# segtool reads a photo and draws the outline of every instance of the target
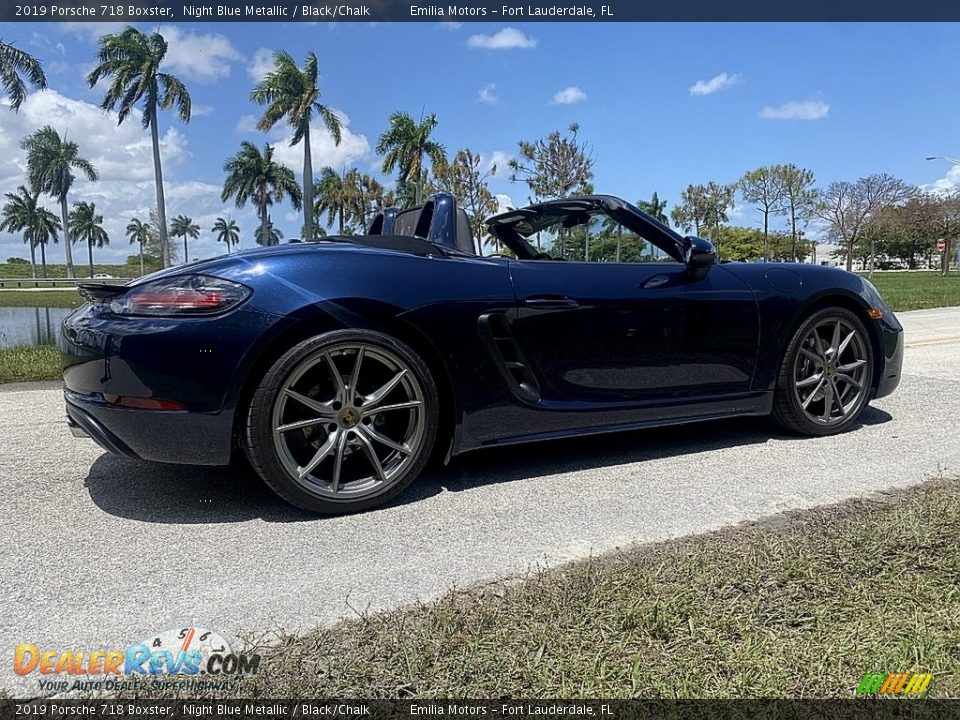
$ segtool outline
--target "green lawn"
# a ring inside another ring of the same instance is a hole
[[[906,493],[777,516],[775,521],[731,528],[709,534],[631,548],[513,580],[451,592],[438,601],[394,611],[366,614],[261,648],[260,674],[246,678],[237,693],[244,697],[590,698],[639,697],[688,698],[761,697],[851,698],[864,672],[931,672],[934,677],[927,694],[932,697],[960,697],[960,481],[938,479]]]
[[[921,272],[876,272],[870,281],[877,287],[887,304],[895,311],[902,311],[937,307],[960,306],[960,273],[954,272],[944,278],[937,272],[923,271]]]
[[[17,347],[0,349],[0,383],[55,379],[59,379],[62,375],[60,351],[54,346],[43,346],[25,347]]]
[[[83,300],[77,291],[73,289],[14,290],[0,289],[0,307],[41,307],[74,308],[82,304]]]
[[[124,277],[130,278],[139,276],[139,262],[134,265],[106,265],[94,264],[94,274],[108,274],[116,278]],[[31,266],[27,263],[6,263],[0,263],[0,278],[31,278]],[[65,264],[47,263],[47,279],[65,279],[67,275]],[[85,279],[90,277],[89,266],[83,262],[74,264],[75,275],[79,279]],[[38,259],[37,272],[38,279],[42,279],[41,267]],[[147,273],[151,268],[147,267]]]

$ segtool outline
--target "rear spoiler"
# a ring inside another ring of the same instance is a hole
[[[100,302],[112,299],[125,293],[129,288],[125,285],[121,285],[101,283],[80,283],[77,288],[82,297],[91,302]]]

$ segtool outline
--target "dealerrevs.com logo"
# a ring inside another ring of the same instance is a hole
[[[197,627],[183,627],[166,630],[124,648],[106,649],[101,648],[79,649],[48,648],[29,643],[18,644],[14,651],[14,672],[21,676],[37,675],[42,689],[57,691],[103,689],[119,689],[118,678],[139,679],[162,678],[181,680],[204,676],[234,678],[256,673],[259,667],[260,655],[235,652],[226,638],[218,631]]]

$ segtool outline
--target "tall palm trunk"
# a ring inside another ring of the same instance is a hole
[[[261,187],[259,193],[258,214],[260,218],[260,231],[259,235],[264,245],[270,245],[269,236],[266,234],[268,221],[267,204],[267,200],[266,198],[267,192],[265,187]]]
[[[69,280],[75,278],[73,263],[71,241],[68,224],[68,220],[67,199],[65,194],[60,198],[61,210],[61,216],[63,228],[63,232],[65,251],[65,256],[67,268],[67,276]]]
[[[308,124],[304,136],[303,190],[303,211],[304,215],[303,234],[303,240],[313,240],[315,234],[313,212],[314,214],[313,199],[313,178],[311,148],[310,128]]]
[[[183,237],[184,249],[184,264],[189,263],[188,242],[188,235],[184,233]]]
[[[158,221],[159,226],[158,230],[161,254],[161,267],[168,267],[168,239],[162,171],[157,123],[156,107],[153,107],[153,122],[151,122],[151,134],[154,165]]]
[[[93,245],[92,241],[88,240],[88,247],[89,267],[90,271],[89,276],[92,279],[94,275],[93,256]]]
[[[31,256],[31,267],[32,279],[36,281],[36,266],[35,249],[36,247],[33,241],[29,241],[30,250]]]
[[[139,249],[140,271],[141,278],[144,274],[144,267],[143,246],[143,242],[139,242]]]
[[[47,273],[45,255],[45,243],[40,243],[41,253],[42,275],[45,280],[47,277]]]

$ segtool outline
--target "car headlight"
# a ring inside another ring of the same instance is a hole
[[[253,293],[250,289],[238,283],[216,277],[194,274],[163,278],[131,287],[128,291],[110,302],[110,308],[113,313],[121,315],[175,316],[204,316],[222,313],[235,307],[248,298]]]

